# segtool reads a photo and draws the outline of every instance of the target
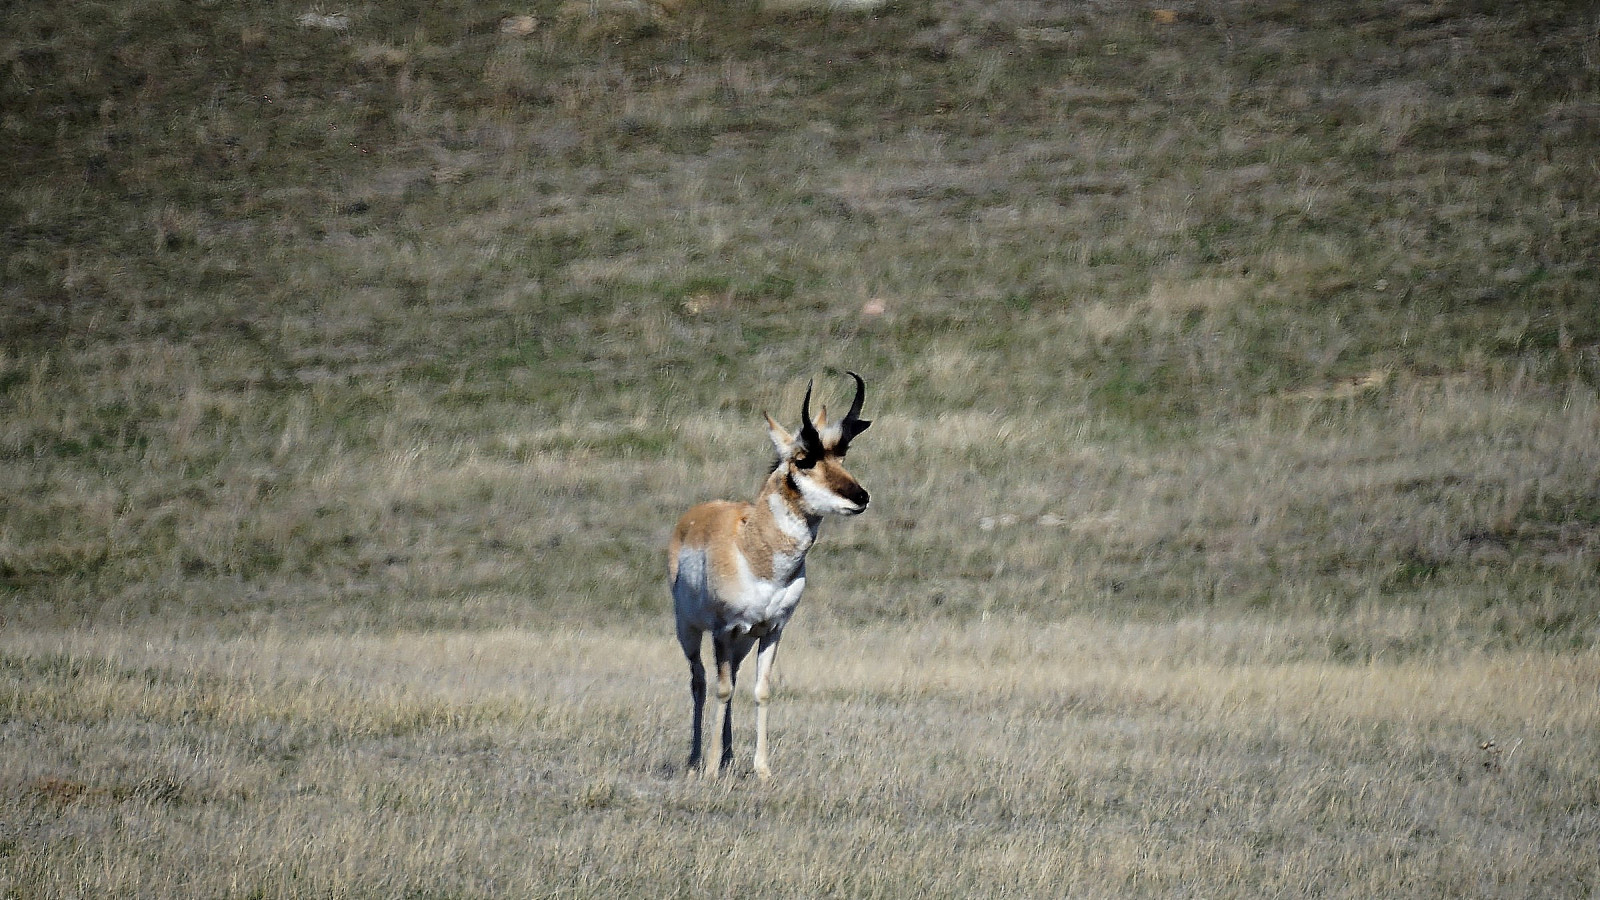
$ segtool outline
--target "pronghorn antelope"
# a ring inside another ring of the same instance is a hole
[[[792,436],[768,415],[766,421],[778,461],[753,502],[712,501],[692,507],[676,524],[669,547],[669,578],[674,601],[678,639],[690,665],[693,714],[689,772],[703,769],[702,744],[706,681],[701,655],[702,634],[710,631],[717,665],[717,696],[722,706],[719,768],[732,764],[732,695],[740,664],[753,648],[759,648],[753,693],[756,704],[755,773],[768,778],[767,704],[770,694],[769,677],[783,631],[798,604],[806,581],[805,559],[825,515],[857,515],[867,508],[870,495],[842,465],[851,441],[872,423],[859,417],[865,390],[862,378],[851,371],[857,390],[849,411],[838,423],[827,423],[825,407],[814,422],[809,411],[811,384],[807,386],[798,436]]]

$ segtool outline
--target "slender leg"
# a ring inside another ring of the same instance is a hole
[[[733,744],[732,700],[741,664],[755,644],[755,639],[745,634],[714,635],[712,640],[718,649],[718,696],[723,704],[719,769],[726,770],[731,766],[734,757]]]
[[[692,774],[703,769],[704,763],[702,753],[703,721],[706,696],[706,673],[701,657],[701,636],[700,632],[686,633],[680,628],[680,640],[690,667],[690,683],[693,709],[690,753],[685,770]]]
[[[713,638],[717,667],[717,697],[722,707],[719,748],[719,771],[725,770],[731,765],[733,758],[732,696],[737,674],[737,665],[726,637],[714,633]]]
[[[704,763],[702,752],[704,710],[706,697],[706,682],[704,666],[697,654],[690,660],[691,674],[691,694],[693,703],[691,746],[687,767],[690,771],[699,771],[703,769]]]
[[[763,637],[760,643],[757,660],[757,670],[753,693],[756,704],[756,744],[754,762],[754,771],[760,778],[769,778],[771,774],[768,757],[767,724],[768,700],[770,696],[770,675],[781,637],[781,631],[775,631]]]

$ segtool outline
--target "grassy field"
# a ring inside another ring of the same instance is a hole
[[[4,888],[13,895],[40,896],[795,896],[1584,896],[1595,889],[1600,675],[1592,655],[1518,651],[1341,663],[1318,651],[1320,622],[1121,622],[1071,617],[1047,624],[900,624],[886,637],[820,617],[786,641],[772,779],[685,780],[682,659],[660,636],[614,630],[446,632],[212,639],[72,633],[7,639],[9,787]],[[1406,627],[1388,620],[1362,623],[1377,631]]]
[[[0,897],[38,897],[975,896],[1589,896],[1600,890],[1600,177],[1600,11],[1568,2],[941,2],[381,3],[343,5],[110,0],[9,5],[0,18]],[[846,367],[866,376],[871,419],[850,466],[875,498],[869,515],[826,526],[777,674],[773,779],[686,779],[688,676],[672,636],[662,548],[676,514],[701,499],[753,494],[767,461],[763,409],[792,424],[808,377],[835,407],[847,399]]]

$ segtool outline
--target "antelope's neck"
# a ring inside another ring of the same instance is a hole
[[[765,569],[773,580],[783,584],[792,581],[803,565],[805,556],[816,539],[821,517],[807,512],[801,504],[800,496],[778,472],[766,482],[753,504],[750,519],[740,541],[742,552],[757,572]]]

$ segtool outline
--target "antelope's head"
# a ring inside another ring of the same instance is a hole
[[[825,407],[814,421],[808,408],[812,387],[809,383],[802,405],[800,430],[797,435],[790,435],[768,415],[766,419],[777,456],[774,475],[782,478],[798,498],[802,511],[813,516],[832,514],[855,515],[865,511],[870,501],[869,494],[845,468],[843,462],[851,441],[872,423],[859,417],[865,392],[863,379],[854,372],[849,372],[856,383],[856,393],[848,413],[837,423],[827,423]]]

